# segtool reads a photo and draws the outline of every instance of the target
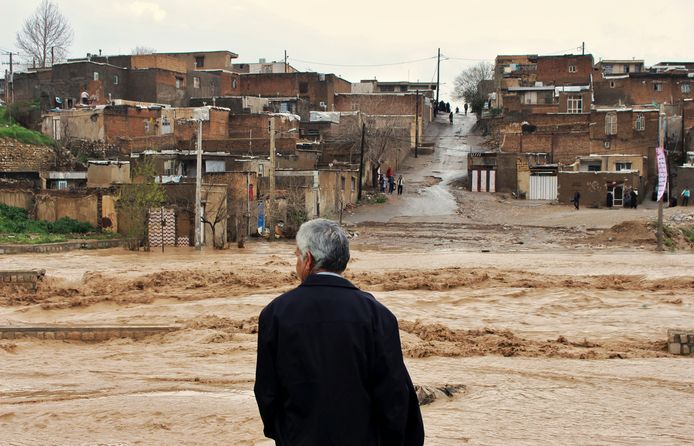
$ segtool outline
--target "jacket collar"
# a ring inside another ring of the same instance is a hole
[[[358,288],[348,280],[343,277],[339,277],[334,275],[322,274],[310,274],[306,279],[300,286],[330,286],[348,288],[356,289]]]

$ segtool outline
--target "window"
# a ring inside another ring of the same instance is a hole
[[[356,189],[356,178],[352,177],[351,178],[351,190],[353,193]]]
[[[632,170],[632,163],[630,162],[617,162],[616,165],[616,171]]]
[[[236,89],[238,84],[237,79],[232,79],[232,88],[235,89]]]
[[[573,96],[568,96],[567,101],[567,113],[582,113],[582,102],[583,98],[579,95],[571,95]]]
[[[199,89],[200,87],[200,78],[198,77],[193,77],[193,85],[195,89]]]
[[[601,171],[601,165],[599,164],[591,164],[587,166],[589,172],[597,172]]]
[[[341,190],[344,191],[345,191],[346,181],[345,177],[343,175],[341,178]]]
[[[642,114],[638,114],[635,121],[635,130],[640,131],[644,131],[645,129],[645,116]]]
[[[605,134],[609,135],[613,135],[617,134],[617,115],[614,111],[606,114],[605,121]]]
[[[150,131],[150,123],[147,119],[145,122],[144,120],[144,131],[145,133],[149,133]]]
[[[658,91],[659,92],[663,90],[663,84],[659,82],[655,82],[654,84],[653,82],[654,91]]]
[[[613,70],[613,66],[608,64],[609,65],[604,65],[603,68],[604,74],[612,74]]]
[[[196,68],[200,68],[204,67],[204,56],[195,56],[195,66]]]
[[[264,177],[264,164],[259,164],[258,167],[258,175],[262,177],[263,175]]]
[[[577,67],[574,65],[569,65],[568,70],[571,73],[576,73],[577,71]]]
[[[691,87],[690,83],[682,83],[681,86],[681,92],[683,93],[687,93],[687,94],[691,92]]]
[[[99,72],[95,72],[97,71],[93,72],[93,79],[94,81],[98,81],[99,79]]]
[[[610,88],[615,88],[616,85],[614,81],[610,81]]]
[[[308,92],[308,82],[299,82],[299,93],[303,94],[307,94]]]
[[[184,84],[184,79],[181,77],[176,77],[176,82],[175,84],[177,89],[183,88]]]
[[[169,176],[174,175],[176,171],[175,168],[175,160],[165,160],[164,163],[164,170],[163,175]]]

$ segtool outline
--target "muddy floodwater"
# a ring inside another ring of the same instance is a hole
[[[694,310],[694,255],[629,251],[536,250],[525,252],[489,252],[403,243],[401,249],[376,245],[380,239],[363,235],[353,241],[353,258],[345,275],[387,305],[399,318],[404,356],[415,384],[427,386],[462,385],[465,390],[422,407],[428,445],[602,445],[682,445],[694,443],[694,358],[668,356],[665,347],[667,328],[692,327]],[[258,312],[275,296],[295,285],[291,243],[249,243],[246,249],[198,253],[185,249],[171,249],[166,252],[134,253],[122,250],[0,257],[0,269],[45,268],[48,276],[36,293],[4,293],[0,300],[0,325],[69,324],[175,324],[179,329],[140,340],[114,339],[95,343],[25,339],[0,340],[0,445],[144,445],[163,444],[210,445],[266,445],[253,394]]]

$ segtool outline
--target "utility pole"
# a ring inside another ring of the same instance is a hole
[[[437,72],[436,101],[436,105],[435,110],[438,110],[439,99],[440,81],[440,59],[441,55],[440,48],[438,48],[437,65]]]
[[[415,158],[419,157],[418,156],[419,134],[419,91],[417,88],[416,93],[416,102],[415,125]]]
[[[202,250],[202,236],[201,232],[202,228],[201,201],[202,171],[202,119],[198,119],[197,146],[196,178],[195,201],[195,246],[196,250]]]
[[[362,188],[363,172],[365,140],[365,124],[363,121],[362,124],[361,138],[360,153],[359,175],[358,190],[358,196],[357,198],[359,202],[362,197]]]
[[[585,42],[582,42],[582,55],[585,55]]]
[[[287,52],[288,51],[284,50],[284,72],[286,73],[288,72],[287,59]]]
[[[51,68],[54,64],[54,46],[52,46],[51,49]]]
[[[269,118],[270,148],[270,188],[268,206],[268,214],[266,221],[270,230],[270,240],[274,239],[274,221],[273,217],[275,194],[275,150],[275,121],[274,116]]]
[[[658,200],[658,208],[657,231],[657,251],[663,251],[663,199],[665,198],[665,194],[663,190],[662,198]],[[660,109],[659,120],[659,145],[658,147],[664,150],[665,128],[665,114],[661,103]],[[657,194],[657,196],[661,194],[660,185],[659,183]],[[667,186],[663,187],[667,190]]]

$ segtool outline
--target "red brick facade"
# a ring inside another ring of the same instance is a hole
[[[244,74],[240,76],[240,94],[246,96],[279,97],[300,97],[308,100],[311,110],[333,110],[333,98],[335,94],[351,92],[351,83],[333,74],[324,74],[304,72],[280,73]]]
[[[593,55],[564,55],[562,56],[541,56],[537,58],[537,81],[542,82],[546,85],[590,85],[590,77],[593,70]]]

